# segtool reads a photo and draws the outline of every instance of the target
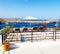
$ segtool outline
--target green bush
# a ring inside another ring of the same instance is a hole
[[[11,32],[12,32],[13,28],[14,27],[8,26],[4,26],[6,27],[2,30],[2,34],[7,34]]]

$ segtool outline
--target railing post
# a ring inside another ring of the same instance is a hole
[[[31,42],[33,42],[33,32],[31,32]]]
[[[56,31],[57,30],[53,31],[53,40],[56,41]]]
[[[2,45],[4,41],[4,36],[3,38],[4,35],[2,33]]]
[[[22,33],[20,32],[21,35],[20,40],[22,43],[21,37],[22,39]]]

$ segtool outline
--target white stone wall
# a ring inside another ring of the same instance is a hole
[[[0,46],[2,43],[2,35],[0,35]]]

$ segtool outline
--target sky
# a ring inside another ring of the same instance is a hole
[[[0,19],[1,17],[4,18],[23,18],[28,16],[32,16],[38,18],[39,20],[39,18],[43,19],[47,18],[45,19],[59,19],[60,17],[60,0],[0,0]]]

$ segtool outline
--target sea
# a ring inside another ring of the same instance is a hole
[[[0,23],[0,30],[4,28],[6,25],[11,26],[13,26],[15,28],[20,28],[24,26],[27,27],[36,27],[34,26],[39,27],[43,25],[40,23],[34,23],[22,22],[10,22],[8,23]],[[49,27],[54,27],[56,23],[57,22],[50,22],[49,24],[48,22],[46,26]],[[60,26],[60,20],[58,23],[58,26]]]

